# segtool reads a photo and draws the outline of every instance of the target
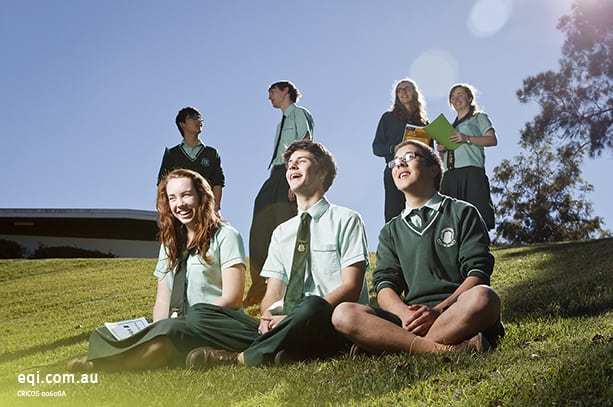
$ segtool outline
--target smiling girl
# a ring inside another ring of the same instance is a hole
[[[213,192],[207,181],[194,171],[178,169],[168,174],[158,185],[157,203],[159,232],[161,245],[158,262],[154,274],[157,278],[157,293],[153,313],[153,323],[143,330],[124,340],[116,340],[105,327],[97,328],[90,337],[88,354],[69,359],[66,366],[69,371],[105,370],[109,371],[150,369],[168,366],[184,366],[187,354],[194,348],[208,346],[234,351],[243,351],[257,336],[257,322],[243,312],[241,303],[245,284],[245,258],[242,238],[236,230],[220,219],[215,207]],[[181,281],[179,286],[174,290],[176,280]]]
[[[453,151],[447,151],[442,145],[438,144],[438,151],[443,154],[443,161],[445,168],[441,192],[446,195],[469,202],[476,206],[489,229],[493,229],[495,225],[494,212],[490,191],[489,181],[485,169],[485,147],[497,146],[498,141],[497,136],[491,120],[487,114],[479,110],[475,100],[476,90],[472,85],[460,83],[452,86],[449,93],[449,104],[456,111],[457,116],[453,124],[456,133],[449,139],[461,145]]]

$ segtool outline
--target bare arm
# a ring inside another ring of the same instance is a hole
[[[165,278],[160,278],[162,279],[158,279],[158,284],[156,298],[153,309],[153,321],[155,322],[159,320],[166,319],[169,317],[169,309],[171,296],[169,288]]]
[[[413,313],[407,324],[406,329],[409,331],[422,336],[427,334],[436,319],[440,316],[443,311],[451,305],[460,294],[476,286],[484,283],[480,278],[476,277],[470,276],[455,290],[453,294],[448,297],[443,301],[433,307],[417,304],[411,305],[407,308]]]
[[[413,313],[396,292],[391,288],[387,287],[380,290],[377,295],[377,301],[379,306],[383,309],[397,315],[401,320],[403,329],[407,329],[408,325],[411,321]]]
[[[246,269],[244,264],[239,263],[227,268],[222,271],[222,295],[212,303],[221,307],[225,307],[237,310],[242,304],[242,297],[244,293],[245,283],[245,273]]]
[[[468,136],[456,131],[454,136],[450,137],[450,140],[459,143],[464,143],[473,144],[477,146],[484,147],[489,147],[497,145],[497,138],[494,129],[490,128],[484,135],[480,136]]]
[[[454,292],[454,293],[438,304],[433,308],[440,313],[451,305],[460,294],[478,285],[485,284],[483,280],[477,277],[469,276],[462,283]]]
[[[261,304],[261,316],[259,328],[259,333],[265,333],[271,329],[283,319],[286,315],[273,315],[269,308],[276,302],[283,300],[287,286],[283,281],[273,278],[269,278],[267,285],[267,289]]]
[[[341,285],[326,295],[324,299],[334,307],[335,307],[342,302],[358,302],[362,288],[366,265],[365,261],[361,261],[344,268],[341,272]]]

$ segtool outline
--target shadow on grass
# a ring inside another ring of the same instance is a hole
[[[527,278],[508,287],[501,287],[500,291],[503,304],[503,312],[505,321],[517,321],[528,316],[539,317],[573,317],[598,315],[613,308],[613,261],[613,238],[594,241],[566,243],[562,244],[529,246],[509,253],[499,253],[498,257],[500,261],[517,261],[511,267],[523,268],[522,272]],[[531,256],[529,264],[521,264],[520,260]]]
[[[603,339],[601,343],[592,342],[584,351],[575,353],[579,357],[575,360],[569,360],[560,367],[557,373],[557,380],[546,390],[551,397],[545,398],[551,401],[551,405],[555,404],[562,405],[585,405],[600,406],[611,405],[613,398],[613,391],[611,387],[611,378],[613,374],[613,367],[611,363],[611,356],[613,352],[613,342],[609,339]],[[576,383],[583,383],[583,386],[577,386]]]
[[[610,379],[613,373],[613,368],[611,364],[611,355],[613,351],[613,340],[604,338],[589,343],[581,342],[575,342],[569,345],[574,348],[560,357],[549,355],[542,358],[536,357],[531,364],[524,365],[522,371],[522,378],[519,383],[506,391],[506,399],[523,401],[530,400],[532,405],[589,406],[610,406],[613,399],[613,393],[610,383]]]
[[[73,345],[88,340],[90,333],[81,333],[83,334],[76,335],[49,343],[43,344],[20,350],[16,352],[11,352],[0,355],[0,363],[6,363],[40,352],[45,352],[57,349],[59,347]]]

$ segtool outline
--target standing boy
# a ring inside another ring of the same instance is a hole
[[[218,212],[221,208],[222,189],[225,184],[225,177],[221,163],[221,159],[216,149],[210,146],[204,145],[199,138],[203,125],[203,120],[199,111],[192,107],[185,107],[178,112],[175,121],[177,127],[183,138],[183,142],[170,149],[166,148],[164,153],[160,170],[158,176],[158,184],[163,177],[174,169],[179,168],[189,169],[197,172],[207,180],[212,188],[215,200],[215,208]]]
[[[268,90],[269,98],[273,107],[282,110],[283,114],[281,122],[277,127],[272,157],[268,167],[272,172],[259,191],[255,201],[249,241],[249,254],[251,286],[243,303],[245,307],[260,303],[266,289],[265,281],[260,275],[266,256],[272,233],[275,227],[297,214],[295,198],[285,178],[285,168],[283,160],[283,153],[288,145],[297,140],[312,139],[314,121],[308,110],[295,104],[302,95],[293,83],[289,81],[280,81],[270,85]]]

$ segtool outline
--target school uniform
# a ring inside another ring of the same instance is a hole
[[[484,222],[475,207],[469,203],[436,193],[426,205],[431,209],[430,214],[422,227],[418,227],[410,215],[412,208],[407,208],[398,216],[385,225],[380,232],[376,258],[376,268],[373,273],[373,284],[377,292],[384,288],[392,288],[408,304],[436,305],[451,295],[468,276],[475,276],[481,278],[488,285],[494,264],[494,258],[489,249],[489,238]]]
[[[170,318],[157,321],[135,335],[122,341],[117,341],[105,327],[99,327],[90,336],[88,360],[94,360],[114,356],[130,350],[159,336],[165,336],[169,338],[178,351],[177,364],[182,366],[188,352],[195,348],[206,346],[240,352],[253,342],[257,336],[258,322],[244,313],[243,309],[236,310],[211,304],[222,295],[222,271],[237,264],[245,264],[245,257],[242,239],[237,230],[227,224],[222,224],[211,240],[207,255],[213,259],[208,264],[198,253],[190,254],[187,260],[186,275],[186,315],[178,318]],[[168,271],[168,261],[165,248],[161,246],[154,274],[156,278],[165,280],[171,293],[173,286],[176,269]]]
[[[485,170],[485,148],[474,144],[462,143],[453,152],[453,167],[449,166],[449,150],[444,153],[443,161],[445,170],[441,186],[441,193],[459,199],[469,202],[478,209],[486,224],[488,229],[493,229],[495,225],[494,209],[491,197],[489,180]],[[489,116],[483,112],[479,112],[458,124],[456,130],[472,138],[481,137],[489,130],[494,128]]]
[[[314,122],[311,114],[306,108],[299,106],[294,103],[287,107],[283,114],[282,123],[277,124],[272,157],[269,164],[270,176],[264,183],[258,193],[255,200],[249,240],[250,270],[252,285],[248,294],[259,300],[265,291],[265,284],[260,275],[265,260],[273,230],[280,224],[295,216],[297,212],[296,201],[290,202],[288,196],[289,186],[285,177],[286,170],[283,160],[283,154],[287,147],[295,141],[307,138],[312,140]]]
[[[207,180],[211,187],[218,186],[225,187],[225,177],[220,156],[215,148],[204,144],[199,140],[196,146],[192,147],[185,142],[165,150],[158,176],[158,184],[164,176],[173,170],[180,168],[192,170],[200,174]]]
[[[333,307],[324,300],[325,296],[342,284],[341,274],[343,269],[356,263],[364,261],[368,265],[368,253],[365,228],[359,213],[349,209],[331,204],[324,196],[307,211],[311,217],[309,253],[304,280],[304,296],[290,313],[272,330],[260,336],[244,352],[245,365],[256,365],[271,361],[277,352],[284,349],[297,358],[310,358],[332,354],[347,344],[346,340],[334,330],[331,321]],[[260,276],[267,278],[274,278],[288,285],[290,278],[295,243],[302,211],[297,216],[278,226],[273,232],[267,258]],[[368,304],[368,287],[364,278],[359,303]],[[273,305],[281,314],[283,303]]]

